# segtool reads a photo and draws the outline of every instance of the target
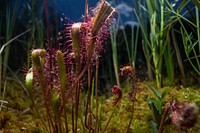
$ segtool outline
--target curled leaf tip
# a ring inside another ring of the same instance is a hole
[[[112,92],[116,95],[116,97],[113,102],[113,105],[117,105],[120,101],[122,98],[122,92],[119,87],[115,85],[116,86],[113,86],[112,90],[111,88]]]

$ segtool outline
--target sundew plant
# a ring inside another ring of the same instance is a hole
[[[59,32],[59,36],[63,36],[65,40],[58,40],[58,42],[63,42],[63,47],[59,46],[53,47],[49,47],[46,49],[35,49],[31,51],[32,66],[29,71],[26,77],[26,84],[29,91],[32,95],[32,90],[38,84],[43,98],[46,111],[46,118],[41,118],[41,119],[46,131],[51,132],[66,132],[71,131],[75,133],[80,128],[80,121],[82,124],[82,130],[88,129],[89,132],[98,132],[98,73],[99,59],[101,55],[104,50],[105,41],[109,36],[108,26],[112,24],[116,10],[106,1],[103,0],[98,3],[98,6],[88,13],[88,0],[86,3],[85,15],[82,22],[72,23],[68,23],[66,18],[61,19],[65,25],[65,29]],[[87,105],[83,106],[80,99],[81,97],[81,91],[84,87],[82,81],[83,77],[86,72],[87,74],[87,87],[88,91],[87,92],[86,104]],[[91,93],[92,85],[95,86],[96,103],[95,114],[91,106]],[[82,115],[80,116],[81,108],[84,108],[84,120]],[[95,71],[95,75],[92,74],[92,71]],[[32,101],[34,106],[34,101],[32,96]],[[37,106],[34,110],[38,111]]]

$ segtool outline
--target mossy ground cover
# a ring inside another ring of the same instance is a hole
[[[29,133],[33,133],[44,132],[44,129],[38,115],[32,111],[31,102],[28,95],[18,83],[12,81],[8,81],[7,86],[5,92],[4,99],[1,95],[0,99],[2,99],[8,102],[7,104],[3,104],[0,114],[0,133],[22,133],[20,132]],[[139,83],[139,89],[137,92],[135,104],[133,109],[131,105],[132,104],[130,100],[128,95],[129,89],[128,85],[122,89],[123,93],[123,97],[122,99],[116,108],[113,116],[106,130],[106,133],[122,133],[126,131],[131,115],[132,111],[134,111],[134,115],[132,123],[128,132],[133,133],[133,132],[138,133],[143,133],[150,132],[150,125],[151,121],[154,121],[153,115],[149,107],[147,102],[148,98],[155,97],[153,94],[144,83]],[[166,102],[170,102],[172,99],[175,100],[190,102],[195,102],[200,107],[200,86],[190,86],[186,87],[180,86],[173,86],[171,87],[165,87],[160,91],[164,91],[166,89],[170,89],[171,91],[169,95],[165,99]],[[99,126],[102,131],[108,120],[114,109],[113,102],[114,96],[107,96],[109,97],[103,96],[99,97],[100,118],[100,122]],[[38,108],[40,112],[43,117],[45,116],[45,108],[41,105],[43,105],[42,100],[39,95],[35,100]],[[179,133],[173,125],[169,124],[164,126],[164,133],[168,133],[171,132],[175,133]],[[198,118],[198,121],[194,127],[188,130],[188,133],[195,133],[200,132],[200,121]],[[79,132],[84,132],[80,122],[79,123],[80,128]],[[84,111],[80,111],[80,115],[84,113]],[[80,116],[83,118],[84,120],[84,116]]]

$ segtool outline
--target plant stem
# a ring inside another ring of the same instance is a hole
[[[134,112],[134,100],[132,103],[132,108],[133,110],[132,111],[130,120],[127,128],[126,133],[128,133],[130,128],[131,123],[132,123]]]
[[[195,6],[196,14],[196,19],[197,29],[196,27],[197,31],[198,41],[199,39],[198,43],[199,49],[199,55],[200,53],[200,26],[199,22],[200,24],[199,19],[199,10],[197,6]],[[200,73],[200,66],[198,58],[197,59],[199,71]]]
[[[92,115],[91,106],[91,86],[92,88],[91,81],[92,77],[91,72],[91,67],[89,64],[88,69],[88,87],[87,98],[86,109],[85,124],[86,128],[90,131],[87,132],[91,133],[91,130],[93,130],[91,126],[92,124],[92,120],[91,113]],[[88,120],[87,118],[88,116]]]
[[[118,86],[120,87],[120,84],[118,70],[119,72],[118,67],[118,60],[117,45],[117,38],[116,40],[117,37],[118,27],[111,26],[110,28],[111,30],[110,34],[111,38],[112,53],[113,62],[115,74],[116,81]],[[117,25],[119,25],[118,23]]]
[[[74,104],[72,104],[72,115],[71,113],[72,117],[72,129],[73,133],[75,132],[74,123]]]
[[[77,129],[78,117],[79,104],[80,90],[80,83],[78,82],[76,86],[75,97],[76,97],[75,100],[76,100],[75,103],[75,133],[77,132]]]
[[[95,75],[96,73],[95,80],[95,89],[96,103],[96,118],[95,129],[95,133],[98,133],[98,80],[99,66],[99,59],[97,59],[96,64],[96,70]]]
[[[109,120],[107,122],[105,127],[102,132],[103,133],[105,132],[113,116],[115,111],[116,111],[117,105],[115,105],[115,106],[110,117],[109,116]]]
[[[164,113],[162,117],[161,122],[159,128],[159,132],[157,133],[162,133],[163,129],[163,126],[165,122],[168,112],[170,108],[170,104],[168,102],[165,108]]]
[[[21,36],[29,32],[31,30],[29,29],[25,31],[13,38],[8,41],[4,44],[3,45],[0,50],[0,55],[1,55],[5,47],[10,44],[10,43],[14,41]]]

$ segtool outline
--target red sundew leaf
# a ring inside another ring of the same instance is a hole
[[[113,86],[112,90],[111,88],[112,92],[116,95],[116,97],[113,102],[113,104],[114,106],[118,104],[122,98],[122,92],[119,87],[115,85],[116,86]]]

